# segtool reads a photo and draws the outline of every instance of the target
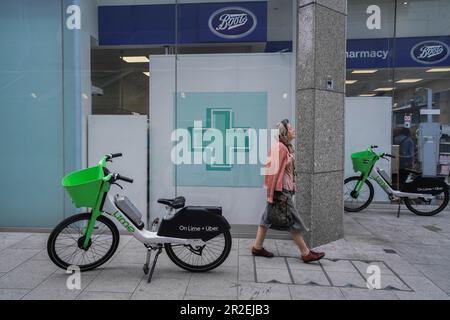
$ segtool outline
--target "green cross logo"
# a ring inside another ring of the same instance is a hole
[[[248,127],[234,127],[234,112],[228,108],[207,108],[206,120],[206,127],[201,126],[201,128],[193,127],[188,128],[192,140],[191,147],[191,151],[204,152],[213,143],[210,141],[205,141],[203,138],[208,129],[214,129],[219,130],[222,135],[222,151],[223,159],[217,159],[218,163],[208,164],[206,170],[221,171],[230,171],[233,165],[230,157],[232,157],[235,151],[248,153],[250,149],[250,142],[248,130]],[[196,134],[194,134],[194,130],[198,130]],[[230,138],[234,141],[229,141]]]

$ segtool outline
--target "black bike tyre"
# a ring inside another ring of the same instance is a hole
[[[191,272],[206,272],[216,268],[222,264],[227,258],[230,252],[232,245],[232,239],[230,231],[227,228],[223,233],[225,240],[225,246],[223,251],[221,255],[215,260],[209,264],[204,266],[198,266],[190,265],[186,263],[182,260],[178,258],[178,257],[174,252],[171,244],[166,242],[165,249],[168,256],[176,265],[183,269],[187,270]]]
[[[90,220],[91,216],[91,213],[82,213],[67,218],[60,223],[55,228],[51,233],[47,242],[47,250],[49,257],[54,264],[60,268],[66,270],[71,265],[59,258],[56,252],[55,243],[58,236],[65,228],[67,226],[75,222],[83,220]],[[111,220],[104,216],[100,216],[96,219],[106,225],[110,230],[113,237],[113,241],[111,247],[104,256],[97,261],[87,265],[80,266],[80,271],[83,272],[87,271],[92,270],[102,265],[108,261],[114,254],[119,244],[120,236],[119,232],[115,224]]]
[[[448,190],[444,190],[444,202],[436,209],[430,212],[422,212],[412,207],[411,202],[410,204],[409,198],[404,198],[404,202],[407,208],[412,212],[417,215],[422,216],[432,216],[437,214],[444,210],[448,204],[449,200],[449,192]]]
[[[358,212],[363,210],[368,207],[373,200],[374,194],[374,188],[370,181],[366,179],[365,184],[368,186],[370,193],[368,200],[361,206],[356,208],[350,208],[346,207],[344,202],[344,210],[347,212]],[[349,182],[352,181],[358,181],[362,179],[360,176],[353,176],[345,179],[344,184],[344,185]]]

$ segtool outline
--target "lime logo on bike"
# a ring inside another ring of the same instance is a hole
[[[389,191],[389,187],[386,183],[381,177],[377,176],[376,178],[375,176],[375,181],[379,184],[382,189],[387,192]]]
[[[117,211],[113,213],[113,215],[119,222],[120,223],[126,228],[128,232],[133,233],[134,233],[135,229],[130,224],[119,212],[120,211]]]

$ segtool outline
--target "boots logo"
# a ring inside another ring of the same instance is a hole
[[[247,9],[240,7],[227,7],[216,11],[212,14],[209,20],[209,28],[214,34],[222,38],[229,39],[236,39],[245,37],[252,33],[255,29],[257,25],[257,19],[255,15]]]
[[[450,55],[450,50],[448,45],[440,41],[425,41],[418,44],[412,48],[411,53],[411,57],[417,62],[424,64],[435,64],[443,61]]]

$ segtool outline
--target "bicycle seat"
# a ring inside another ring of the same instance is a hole
[[[166,199],[162,198],[157,200],[158,203],[166,205],[175,209],[179,209],[184,207],[185,205],[185,198],[181,196],[180,196],[173,199]]]

